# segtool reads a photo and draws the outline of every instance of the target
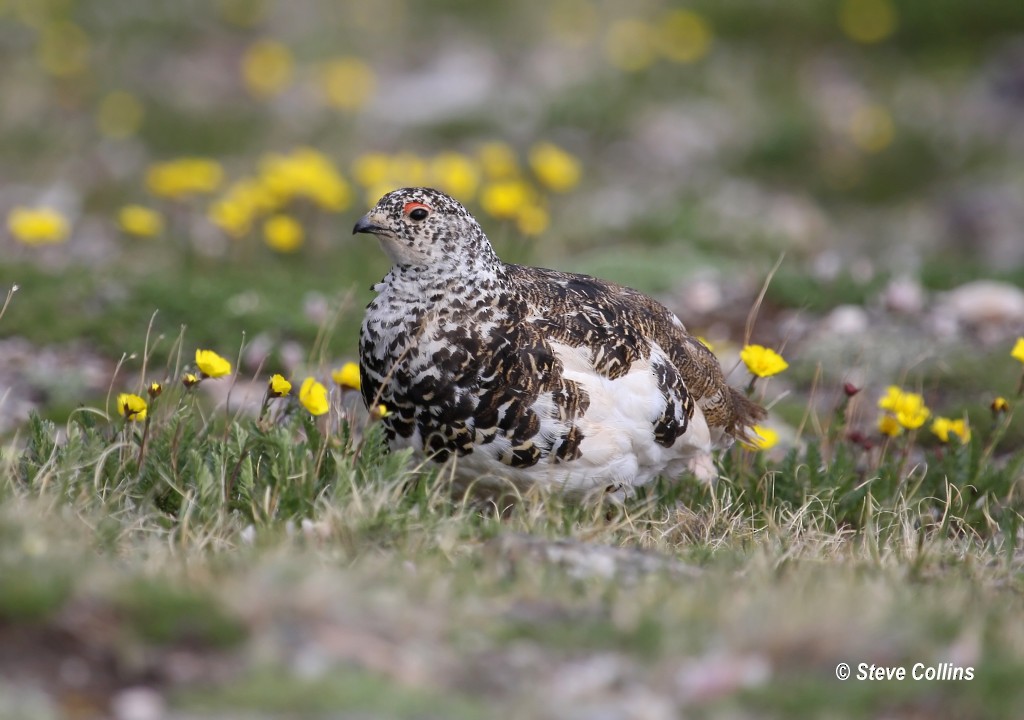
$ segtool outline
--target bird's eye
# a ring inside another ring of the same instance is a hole
[[[430,212],[430,208],[422,203],[414,202],[408,202],[403,208],[404,213],[411,219],[415,221],[421,221],[427,218]]]

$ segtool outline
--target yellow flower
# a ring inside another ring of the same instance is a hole
[[[497,141],[483,143],[477,150],[477,157],[481,165],[485,177],[491,180],[502,180],[514,177],[520,173],[515,151],[508,144]]]
[[[379,404],[369,410],[372,416],[378,419],[386,417],[390,415],[390,411],[385,404]]]
[[[327,412],[329,408],[327,388],[312,377],[307,377],[303,382],[300,388],[299,395],[299,399],[303,406],[313,415],[319,416]]]
[[[271,397],[283,397],[289,394],[292,388],[292,384],[280,374],[274,374],[269,381],[269,389]]]
[[[359,365],[353,362],[349,362],[344,364],[341,368],[332,372],[332,378],[334,382],[343,388],[348,388],[356,390],[360,390],[361,386],[360,371]]]
[[[564,192],[571,189],[579,182],[581,174],[580,162],[573,156],[564,150],[553,144],[545,142],[534,145],[529,152],[528,159],[531,168],[538,179],[544,186],[556,192]]]
[[[105,137],[119,139],[133,136],[141,126],[145,111],[141,102],[133,95],[125,91],[112,91],[102,99],[97,110],[96,123],[99,130]]]
[[[445,152],[434,157],[429,163],[429,174],[432,182],[435,186],[462,201],[467,202],[474,197],[480,182],[480,171],[478,166],[471,157],[455,152]]]
[[[340,110],[350,112],[359,110],[367,104],[376,90],[376,74],[366,62],[354,57],[339,57],[324,65],[320,74],[321,89],[328,104]]]
[[[840,26],[844,33],[854,41],[867,44],[878,42],[885,39],[895,31],[898,21],[896,10],[890,0],[842,0],[839,11],[839,20]]]
[[[420,186],[427,183],[429,169],[426,160],[412,153],[404,152],[395,155],[389,158],[388,169],[388,181],[394,186]]]
[[[754,432],[750,443],[744,443],[749,447],[753,449],[764,450],[770,449],[777,444],[779,437],[778,433],[770,428],[758,425],[755,425],[750,429]]]
[[[940,416],[935,418],[930,429],[939,439],[943,443],[948,443],[950,434],[956,435],[962,444],[966,444],[970,439],[970,430],[964,419],[952,419]]]
[[[137,395],[128,393],[123,393],[118,395],[117,400],[118,411],[120,415],[131,421],[141,421],[146,419],[147,411],[147,404],[144,398]]]
[[[207,218],[232,238],[240,238],[249,233],[254,219],[263,213],[275,208],[279,203],[273,192],[257,179],[247,178],[234,182],[221,197],[209,207]]]
[[[36,59],[40,66],[51,75],[64,78],[81,75],[88,67],[90,45],[88,35],[79,27],[69,21],[48,23],[42,28],[36,49]]]
[[[223,169],[217,161],[203,158],[187,157],[154,164],[149,167],[146,174],[146,185],[155,196],[178,199],[197,194],[207,194],[215,191],[220,187],[223,177]]]
[[[517,228],[523,235],[534,236],[539,235],[545,231],[549,225],[549,216],[545,208],[535,204],[530,204],[521,208],[516,219]]]
[[[915,393],[905,392],[896,386],[888,386],[885,396],[880,399],[878,404],[879,408],[889,411],[900,425],[907,429],[916,429],[922,426],[930,415],[930,411],[925,404],[921,395]]]
[[[1009,404],[1005,397],[997,396],[993,400],[990,406],[991,410],[994,415],[999,415],[1008,412],[1009,408]]]
[[[59,243],[67,239],[69,232],[69,227],[67,221],[61,214],[54,210],[46,208],[35,208],[15,207],[9,213],[7,219],[8,228],[13,237],[22,243],[28,245],[37,245]]]
[[[705,56],[709,50],[712,43],[712,31],[707,21],[701,16],[689,10],[676,10],[667,14],[657,26],[655,39],[658,51],[671,61],[681,63],[691,63]]]
[[[365,187],[382,185],[387,183],[390,163],[390,158],[385,153],[367,153],[357,157],[352,166],[352,173],[357,183]]]
[[[887,413],[883,413],[879,416],[878,423],[878,430],[884,435],[891,437],[895,437],[899,435],[903,432],[903,428],[893,415]]]
[[[264,223],[263,228],[264,240],[271,249],[281,253],[294,253],[302,246],[304,239],[304,231],[302,225],[293,217],[279,213],[267,219]]]
[[[197,349],[195,356],[196,365],[204,376],[211,378],[217,378],[229,375],[232,371],[232,367],[230,362],[211,350],[201,349]]]
[[[287,155],[270,154],[264,157],[261,162],[260,182],[275,202],[275,207],[280,207],[297,198],[308,199],[323,209],[332,212],[339,212],[347,208],[351,201],[351,189],[328,158],[321,153],[310,148],[299,148]]]
[[[513,179],[493,182],[484,186],[481,192],[480,204],[487,213],[498,219],[515,219],[524,207],[531,203],[533,194],[532,189],[527,183],[521,180]]]
[[[150,397],[154,399],[162,394],[163,388],[161,384],[157,382],[151,382],[147,388],[147,392]]]
[[[1011,357],[1023,363],[1024,363],[1024,337],[1018,337],[1011,351]]]
[[[782,372],[788,368],[788,364],[781,355],[773,350],[760,345],[747,345],[741,350],[740,357],[750,372],[757,377],[770,377]]]
[[[127,234],[139,237],[151,237],[163,233],[163,218],[161,214],[153,210],[140,205],[126,205],[119,211],[118,220],[120,228]]]
[[[198,376],[192,373],[185,373],[182,377],[182,383],[186,388],[190,388],[194,386],[199,383],[200,379]]]
[[[850,117],[848,132],[853,142],[860,148],[868,153],[876,153],[885,149],[893,142],[895,135],[895,126],[892,116],[885,107],[875,104],[868,104],[857,108]]]
[[[275,40],[263,39],[255,42],[246,49],[241,62],[242,77],[247,90],[256,97],[265,98],[278,94],[287,86],[291,79],[293,64],[292,55],[286,46]]]
[[[654,28],[644,22],[634,19],[623,19],[613,22],[609,29],[605,45],[605,52],[610,62],[615,66],[628,72],[639,71],[651,65],[655,59],[654,51],[656,34]]]

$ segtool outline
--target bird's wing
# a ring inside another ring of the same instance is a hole
[[[546,336],[569,345],[591,347],[594,371],[613,379],[626,373],[635,361],[648,358],[656,345],[672,366],[654,370],[665,375],[658,382],[675,390],[673,399],[682,405],[688,417],[692,415],[691,401],[700,407],[709,426],[723,428],[732,434],[741,435],[763,415],[763,411],[726,383],[718,360],[705,345],[688,333],[682,322],[664,306],[639,291],[589,276],[528,267],[509,265],[509,272],[523,289],[530,305],[539,309],[533,322]]]

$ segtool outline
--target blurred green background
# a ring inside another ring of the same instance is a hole
[[[1001,0],[757,0],[605,2],[565,0],[506,3],[327,0],[0,0],[0,211],[8,219],[0,243],[0,289],[20,286],[0,324],[0,380],[27,404],[74,405],[109,382],[111,365],[125,352],[141,356],[150,318],[166,352],[185,325],[185,354],[200,345],[231,355],[246,338],[243,371],[351,358],[362,308],[388,264],[371,239],[349,235],[353,222],[386,190],[409,183],[448,188],[477,215],[504,258],[602,275],[658,294],[696,330],[741,342],[744,317],[774,261],[786,254],[763,309],[762,339],[785,339],[789,310],[821,314],[842,303],[870,305],[894,278],[911,277],[926,294],[982,277],[1023,284],[1024,249],[1024,3]]]

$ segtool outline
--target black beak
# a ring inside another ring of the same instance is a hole
[[[364,215],[358,220],[353,229],[353,234],[360,233],[367,233],[376,234],[384,231],[386,229],[369,222],[368,215]]]

